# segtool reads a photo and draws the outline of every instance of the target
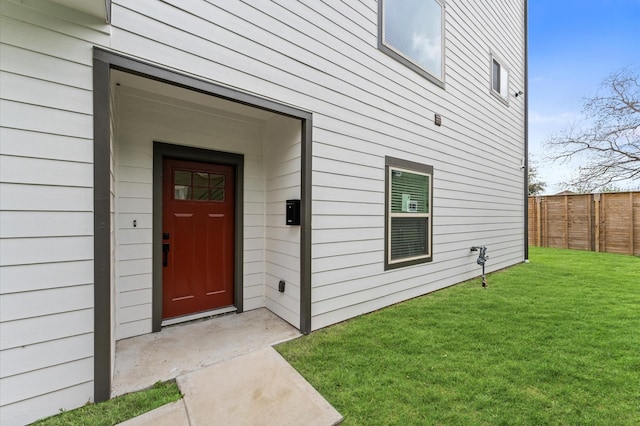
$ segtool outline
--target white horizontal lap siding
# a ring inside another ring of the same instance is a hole
[[[508,107],[489,94],[489,55],[493,48],[510,69],[510,92],[523,83],[522,6],[514,1],[495,1],[472,6],[447,4],[446,29],[445,87],[444,91],[377,50],[377,4],[373,2],[294,2],[280,0],[255,4],[247,2],[114,2],[113,47],[235,88],[311,111],[313,115],[313,286],[312,329],[478,275],[474,259],[469,253],[470,242],[490,244],[498,248],[491,264],[506,266],[522,259],[522,220],[511,216],[523,210],[523,174],[519,167],[523,152],[523,99],[510,97]],[[384,157],[388,155],[434,166],[434,261],[430,264],[384,272],[382,261],[384,250]],[[315,295],[325,285],[329,289],[345,288],[348,293],[326,298],[337,308],[328,310]],[[335,286],[365,277],[368,288],[352,289],[350,285]],[[434,113],[443,114],[443,127],[433,126]],[[417,277],[406,288],[400,278],[406,276]],[[381,298],[374,289],[387,293]],[[463,233],[456,223],[465,224]]]
[[[20,403],[13,404],[3,407],[2,417],[4,418],[17,421],[8,424],[14,424],[19,425],[24,424],[32,419],[39,419],[53,415],[60,412],[60,407],[79,407],[86,405],[87,401],[91,399],[93,394],[93,382],[85,382],[72,387],[60,389],[52,393],[41,394]]]
[[[273,74],[278,71],[285,77],[287,76],[282,71],[288,69],[287,62],[291,62],[291,67],[300,68],[300,64],[294,61],[289,60],[281,54],[277,52],[277,57],[271,58],[266,58],[259,62],[249,62],[253,59],[247,55],[243,55],[238,58],[237,71],[234,75],[235,78],[246,77],[246,81],[243,81],[235,85],[246,90],[248,85],[259,84],[260,86],[259,92],[264,93],[265,89],[269,90],[269,87],[262,87],[271,82],[270,75],[266,78],[261,80],[250,75],[244,75],[249,70],[265,71],[269,74]],[[286,86],[273,88],[277,91],[281,91],[290,87],[295,89],[302,93],[309,93],[314,95],[314,98],[324,105],[324,110],[335,105],[326,105],[328,99],[333,99],[337,93],[324,90],[328,87],[334,87],[340,83],[345,81],[335,78],[325,84],[324,80],[328,78],[327,73],[322,73],[317,76],[322,78],[318,79],[322,86],[318,86],[315,81],[312,82],[313,86],[309,86],[310,80],[306,80],[302,81],[298,78],[289,79]],[[369,110],[373,112],[368,115],[376,114],[383,110],[380,104],[385,102],[386,99],[374,98],[369,94],[369,101],[367,104],[357,100],[360,97],[369,93],[362,90],[358,90],[359,93],[355,93],[349,97],[343,96],[344,100],[347,101],[344,105],[337,105],[343,108],[348,108],[352,111],[357,109],[360,115],[367,112],[362,110]],[[214,42],[206,40],[204,34],[197,36],[188,33],[187,37],[193,37],[196,46],[201,43],[203,49],[211,50],[216,49],[221,50],[216,53],[207,53],[207,55],[217,60],[225,60],[233,52],[229,52],[227,47],[221,46],[216,46]],[[235,46],[239,43],[248,43],[244,37],[239,37],[231,39],[234,35],[228,33],[222,34],[210,40],[224,40],[229,39],[229,43],[225,43],[225,46]],[[183,54],[188,55],[189,53],[180,51],[170,47],[151,43],[147,48],[166,49],[168,56],[182,55]],[[341,90],[344,87],[339,87],[334,90],[341,92],[339,94],[353,92],[358,85],[350,85]],[[220,77],[224,76],[224,72],[228,72],[228,67],[221,67],[220,72],[215,71],[213,74]],[[415,124],[409,121],[404,127],[413,127],[417,130],[413,134],[417,134],[422,128],[416,127]],[[148,40],[142,39],[129,40],[132,42],[143,45],[148,44]],[[296,93],[283,93],[279,96],[289,99],[292,96],[296,96]],[[200,18],[195,18],[187,16],[185,19],[192,18],[197,20],[201,28],[204,24]],[[197,49],[190,45],[183,48],[195,53]],[[376,125],[376,123],[367,122],[365,127],[370,127]],[[482,153],[479,149],[474,155],[482,157]],[[418,114],[412,114],[415,118],[424,121]],[[130,38],[132,34],[122,34],[122,37]],[[274,64],[283,64],[278,66],[278,70],[273,70]],[[298,72],[297,69],[295,74],[304,76],[305,72]],[[194,23],[194,32],[199,28],[198,24]],[[323,109],[322,107],[312,106],[313,110]],[[154,10],[145,10],[146,13],[153,14]],[[254,50],[259,52],[260,46],[254,46]],[[269,36],[273,38],[274,34],[262,34],[266,37]],[[306,51],[295,51],[296,56]],[[307,67],[306,70],[314,73],[316,71]],[[341,78],[349,78],[356,75],[348,76],[344,76],[340,75]],[[214,62],[208,65],[209,68],[217,64]],[[331,63],[321,65],[336,66]],[[313,87],[313,91],[304,87]],[[160,25],[155,20],[153,25]],[[397,95],[390,94],[390,96],[397,98]],[[394,126],[393,130],[397,131],[398,127]],[[176,34],[170,38],[173,39],[179,34]],[[291,90],[284,90],[286,92],[294,92]],[[254,28],[254,32],[260,29]],[[116,39],[119,33],[116,31]],[[344,73],[343,68],[339,72]],[[197,56],[196,60],[202,59]],[[323,96],[323,91],[327,93]],[[250,31],[247,36],[251,35]],[[235,65],[230,63],[229,66]],[[242,47],[237,47],[238,50]],[[369,86],[372,83],[368,82]]]
[[[92,47],[109,45],[109,28],[98,20],[49,2],[18,2],[1,0],[0,75],[0,424],[24,424],[55,413],[62,409],[72,409],[93,399],[93,142]]]
[[[130,87],[116,86],[118,132],[116,138],[117,155],[116,180],[116,307],[116,338],[121,339],[151,332],[152,322],[152,263],[153,141],[245,154],[244,209],[244,309],[264,307],[263,289],[264,259],[264,184],[262,168],[262,141],[264,124],[255,120],[169,97],[172,88],[163,88],[167,92],[153,93]]]
[[[248,310],[265,307],[264,293],[265,267],[264,262],[265,226],[264,222],[265,208],[265,185],[263,177],[264,169],[262,147],[263,133],[251,136],[251,147],[245,156],[244,191],[245,202],[244,207],[244,239],[243,292],[243,309]]]
[[[301,121],[277,116],[268,123],[264,140],[264,174],[266,203],[265,210],[265,271],[264,294],[266,307],[296,327],[300,327],[300,226],[286,226],[285,210],[287,199],[300,199],[301,167]],[[285,292],[279,292],[277,288],[281,279],[285,281]]]

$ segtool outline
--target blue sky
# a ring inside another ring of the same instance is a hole
[[[580,122],[584,98],[595,95],[603,79],[613,72],[623,67],[640,68],[640,0],[529,0],[529,86],[528,90],[529,112],[529,144],[530,156],[538,166],[540,177],[548,185],[546,193],[560,192],[565,189],[558,184],[570,174],[570,167],[545,162],[542,142],[549,136],[572,124]]]

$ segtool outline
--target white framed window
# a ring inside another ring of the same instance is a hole
[[[439,86],[444,87],[444,0],[379,0],[379,29],[378,46],[380,50],[422,75]]]
[[[385,255],[385,270],[432,261],[432,193],[433,167],[386,156],[386,170]]]
[[[498,57],[493,54],[490,57],[491,61],[490,70],[491,80],[490,85],[491,89],[491,93],[499,99],[508,104],[509,82],[509,70]]]

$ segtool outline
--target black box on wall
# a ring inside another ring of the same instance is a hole
[[[300,199],[293,199],[291,200],[286,200],[286,225],[300,225]]]

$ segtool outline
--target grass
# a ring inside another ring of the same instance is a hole
[[[166,382],[159,382],[149,389],[120,396],[98,404],[89,404],[77,409],[63,412],[59,414],[39,421],[33,424],[41,426],[83,426],[87,425],[100,426],[115,425],[169,403],[179,400],[183,396],[174,380]]]
[[[483,289],[477,279],[333,326],[281,345],[277,349],[345,418],[344,425],[420,425],[433,424],[488,425],[507,424],[640,425],[640,258],[602,253],[537,248],[531,247],[531,261],[490,275],[487,289]]]

